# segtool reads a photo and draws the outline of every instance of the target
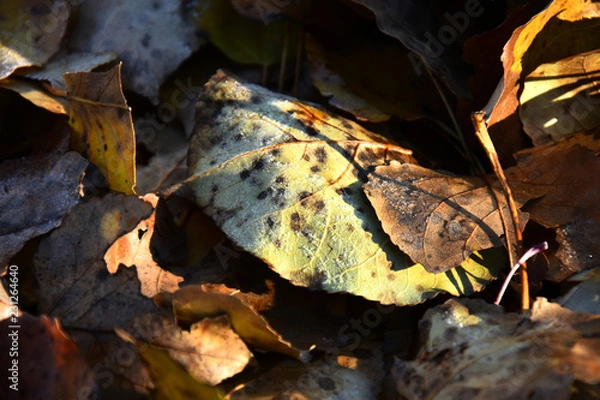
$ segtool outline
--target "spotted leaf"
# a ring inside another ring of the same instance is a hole
[[[297,285],[334,292],[348,292],[388,304],[415,304],[440,292],[466,294],[479,289],[492,277],[492,273],[480,264],[481,257],[467,259],[460,267],[438,275],[427,272],[423,266],[414,263],[390,242],[361,187],[370,168],[395,160],[399,162],[414,162],[410,152],[344,118],[333,117],[320,109],[268,91],[258,86],[240,82],[219,71],[204,87],[197,105],[196,126],[189,153],[189,183],[196,197],[196,202],[236,244],[265,261],[282,276]]]

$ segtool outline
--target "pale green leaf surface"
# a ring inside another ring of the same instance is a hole
[[[413,162],[410,152],[346,119],[332,116],[319,109],[267,91],[258,86],[239,82],[219,71],[203,89],[197,107],[197,123],[189,154],[190,183],[198,204],[236,244],[265,261],[282,276],[297,285],[334,292],[348,292],[387,304],[415,304],[444,291],[458,296],[480,290],[493,276],[478,254],[467,260],[461,266],[441,274],[428,273],[420,264],[415,264],[389,241],[361,187],[366,179],[367,169],[390,161]]]

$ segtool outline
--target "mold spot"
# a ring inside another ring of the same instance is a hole
[[[298,200],[301,201],[306,198],[310,196],[311,194],[310,192],[306,191],[301,191],[298,196]]]
[[[273,228],[273,227],[275,224],[275,222],[271,216],[269,216],[268,218],[267,216],[266,223],[269,228]]]
[[[315,155],[319,163],[325,163],[327,160],[327,155],[326,151],[324,147],[320,147],[315,150]]]
[[[305,132],[308,136],[315,137],[319,135],[320,134],[318,130],[311,126],[305,126]]]
[[[276,248],[280,248],[282,243],[281,244],[281,240],[279,239],[275,239],[273,243]]]
[[[270,188],[265,189],[267,190],[262,191],[258,194],[256,198],[260,200],[262,200],[269,196],[272,192],[272,189]]]
[[[325,207],[325,202],[321,200],[318,200],[314,202],[314,207],[317,213],[322,211]]]
[[[280,185],[285,183],[286,182],[285,177],[281,176],[279,176],[275,179],[275,183],[280,184]]]
[[[311,172],[316,173],[320,172],[321,170],[320,166],[316,165],[312,165],[314,166],[310,166],[312,167],[310,168]]]
[[[239,175],[242,180],[246,180],[250,175],[250,171],[246,169],[245,169],[241,171]]]
[[[263,169],[264,165],[264,162],[261,160],[259,160],[255,163],[254,168],[255,170],[259,170]]]
[[[392,274],[388,274],[387,277],[388,280],[390,281],[394,281],[396,279],[396,275]]]
[[[295,232],[299,232],[301,229],[301,220],[300,215],[296,212],[294,212],[291,216],[290,225],[290,229]]]
[[[255,94],[253,94],[250,99],[251,103],[254,104],[258,104],[262,102],[262,101],[259,95]]]
[[[332,391],[336,389],[336,385],[335,383],[331,378],[327,377],[320,377],[318,380],[318,384],[321,389],[329,391]]]

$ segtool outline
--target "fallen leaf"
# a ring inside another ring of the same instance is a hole
[[[16,77],[6,78],[7,79],[0,80],[0,87],[2,87],[14,91],[35,105],[56,114],[68,114],[68,102],[63,98],[53,95],[49,93],[38,85],[28,80]]]
[[[87,203],[76,206],[64,219],[61,226],[41,241],[34,259],[36,277],[39,283],[39,311],[61,319],[66,327],[75,326],[92,330],[109,330],[122,325],[141,312],[156,310],[151,300],[141,295],[140,286],[135,270],[122,268],[116,274],[110,275],[103,258],[106,251],[115,240],[135,227],[141,219],[146,218],[152,213],[152,206],[145,202],[134,197],[110,194],[100,198],[93,198]]]
[[[502,59],[504,70],[503,88],[498,101],[489,116],[488,124],[492,138],[497,145],[499,154],[511,154],[521,149],[518,145],[523,142],[518,138],[521,134],[521,124],[517,123],[519,100],[518,93],[522,88],[523,80],[540,65],[553,62],[599,48],[600,42],[597,25],[600,14],[600,4],[583,0],[554,0],[547,8],[535,16],[526,24],[515,30],[510,39],[505,45]]]
[[[520,99],[519,113],[525,132],[532,138],[534,145],[541,145],[552,141],[556,141],[571,134],[582,132],[588,132],[600,126],[600,113],[598,106],[600,102],[600,93],[598,89],[600,82],[600,71],[597,67],[600,63],[600,52],[592,51],[550,63],[541,65],[525,78],[523,89]]]
[[[191,397],[194,398],[208,400],[217,400],[222,399],[222,395],[218,390],[195,379],[189,373],[183,366],[172,358],[167,351],[159,347],[137,341],[124,332],[120,332],[121,337],[130,342],[134,343],[138,351],[150,369],[155,384],[156,398],[160,400],[187,400]]]
[[[287,27],[285,22],[279,21],[266,24],[243,17],[234,8],[230,0],[208,0],[197,3],[200,10],[199,27],[209,33],[210,41],[232,60],[238,63],[247,64],[254,64],[266,66],[280,63]],[[287,50],[290,57],[295,57],[298,29],[294,26],[289,33]]]
[[[268,324],[261,316],[249,307],[245,305],[231,293],[227,294],[204,290],[201,286],[191,285],[182,288],[172,294],[162,293],[156,297],[156,302],[163,306],[172,306],[176,319],[183,323],[189,324],[208,317],[226,314],[233,330],[247,343],[251,346],[261,350],[277,352],[300,359],[306,358],[307,354],[296,349],[288,342],[284,341]]]
[[[108,271],[112,274],[116,273],[120,265],[131,267],[135,265],[141,287],[141,294],[150,298],[161,292],[174,292],[178,290],[179,284],[183,279],[163,269],[155,260],[151,250],[151,241],[155,235],[155,228],[156,216],[159,199],[155,194],[149,194],[141,198],[155,209],[147,219],[142,220],[137,226],[128,233],[116,240],[106,252],[104,258]]]
[[[451,299],[444,304],[428,310],[420,323],[422,339],[425,345],[414,361],[404,361],[397,359],[392,373],[395,379],[399,393],[407,399],[486,398],[539,398],[570,399],[572,381],[577,380],[594,385],[600,383],[600,360],[597,356],[600,352],[600,316],[575,313],[539,297],[531,311],[524,315],[516,313],[504,313],[500,307],[488,304],[481,300]]]
[[[49,154],[44,156],[33,156],[21,159],[8,160],[0,164],[0,185],[3,189],[3,194],[0,199],[0,265],[4,266],[9,262],[11,257],[17,253],[29,239],[46,233],[60,225],[64,217],[79,201],[79,186],[87,164],[86,160],[73,151],[62,155]]]
[[[128,324],[121,329],[137,340],[166,351],[172,359],[180,363],[188,372],[192,376],[202,382],[212,385],[216,385],[242,371],[250,361],[253,356],[244,343],[230,327],[227,318],[223,316],[204,319],[191,325],[189,331],[183,330],[176,325],[171,312],[163,311],[143,314],[136,317]]]
[[[389,166],[379,166],[369,176],[368,182],[364,185],[365,191],[382,224],[384,230],[390,237],[392,241],[414,261],[423,265],[429,272],[438,273],[446,271],[460,265],[475,252],[503,245],[504,230],[496,199],[500,199],[505,221],[511,221],[508,205],[502,192],[497,190],[494,196],[482,179],[477,177],[460,177],[441,173],[412,164],[392,162]]]
[[[19,68],[33,66],[41,66],[49,60],[59,49],[61,40],[65,32],[70,14],[71,8],[68,2],[63,0],[27,0],[18,2],[1,2],[0,7],[0,18],[3,22],[0,31],[0,79],[6,78]]]
[[[571,281],[581,281],[567,293],[556,300],[556,302],[565,308],[575,312],[593,314],[600,314],[600,296],[597,294],[600,293],[600,269],[596,268],[596,269],[582,273],[586,276],[582,277],[574,276],[568,279]]]
[[[600,187],[596,178],[600,172],[600,160],[597,155],[600,150],[599,133],[594,134],[580,134],[552,144],[522,151],[516,155],[517,165],[506,171],[507,179],[517,201],[524,203],[529,200],[522,209],[530,214],[531,219],[548,228],[555,228],[557,235],[556,239],[560,245],[557,256],[563,264],[564,271],[550,271],[550,276],[561,279],[577,271],[597,267],[597,261],[600,257],[600,247],[596,239],[600,234],[600,212],[598,202]]]
[[[357,119],[375,122],[387,121],[392,115],[408,120],[421,118],[427,115],[425,102],[420,93],[418,85],[418,78],[406,54],[408,52],[400,46],[380,43],[345,36],[328,44],[322,44],[314,37],[309,35],[306,39],[306,49],[311,65],[311,74],[313,82],[323,95],[332,96],[328,103],[336,107],[353,114]],[[328,41],[333,40],[328,36]]]
[[[0,350],[3,355],[0,359],[0,365],[3,371],[9,371],[4,376],[6,380],[0,389],[0,395],[6,399],[13,398],[18,392],[18,398],[27,399],[42,398],[52,400],[58,400],[76,398],[83,396],[91,398],[96,394],[97,388],[93,372],[82,358],[77,346],[61,328],[58,322],[43,315],[38,318],[23,312],[16,323],[8,318],[0,321],[0,330],[9,337],[0,341]],[[4,315],[4,311],[0,309],[0,315]]]
[[[69,124],[72,128],[71,147],[82,153],[102,171],[110,189],[128,194],[135,193],[136,178],[135,173],[135,137],[130,109],[127,105],[122,91],[120,69],[121,64],[105,72],[73,73],[65,74],[64,78],[68,87],[69,113]]]
[[[462,266],[443,275],[430,274],[423,266],[412,263],[390,243],[361,188],[366,179],[366,169],[384,164],[390,160],[411,161],[410,152],[346,119],[331,116],[319,109],[284,96],[276,95],[258,86],[237,81],[220,72],[206,85],[199,98],[196,129],[188,158],[190,187],[194,190],[197,203],[237,245],[264,260],[283,277],[297,285],[334,292],[348,292],[387,304],[416,304],[438,293],[466,294],[479,289],[493,277],[492,267],[486,259],[484,268],[475,258],[469,258]]]
[[[108,52],[95,54],[89,53],[81,53],[77,52],[53,57],[50,61],[40,68],[34,68],[23,69],[17,72],[17,75],[36,80],[47,81],[51,86],[55,94],[62,94],[66,95],[67,87],[63,77],[64,73],[83,72],[89,72],[95,68],[114,60],[117,56],[116,53]]]
[[[69,46],[77,51],[91,53],[116,52],[123,63],[123,78],[125,87],[149,98],[156,106],[159,102],[159,89],[164,80],[188,57],[204,42],[195,32],[194,25],[182,11],[186,10],[179,0],[135,0],[124,2],[120,0],[108,0],[100,2],[82,2],[77,22],[70,36]]]

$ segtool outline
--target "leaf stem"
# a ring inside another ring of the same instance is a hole
[[[521,254],[523,241],[521,225],[516,204],[502,167],[500,163],[499,158],[488,132],[485,120],[485,111],[479,111],[473,113],[471,117],[475,130],[477,136],[485,150],[506,196],[513,224],[516,246],[516,254]],[[522,257],[516,264],[514,261],[515,255],[509,249],[509,256],[511,261],[511,265],[522,265],[521,280],[521,296],[522,310],[526,310],[530,308],[530,300],[528,276],[525,260],[521,263]],[[505,232],[507,243],[507,248],[510,240],[510,236],[509,232]]]

